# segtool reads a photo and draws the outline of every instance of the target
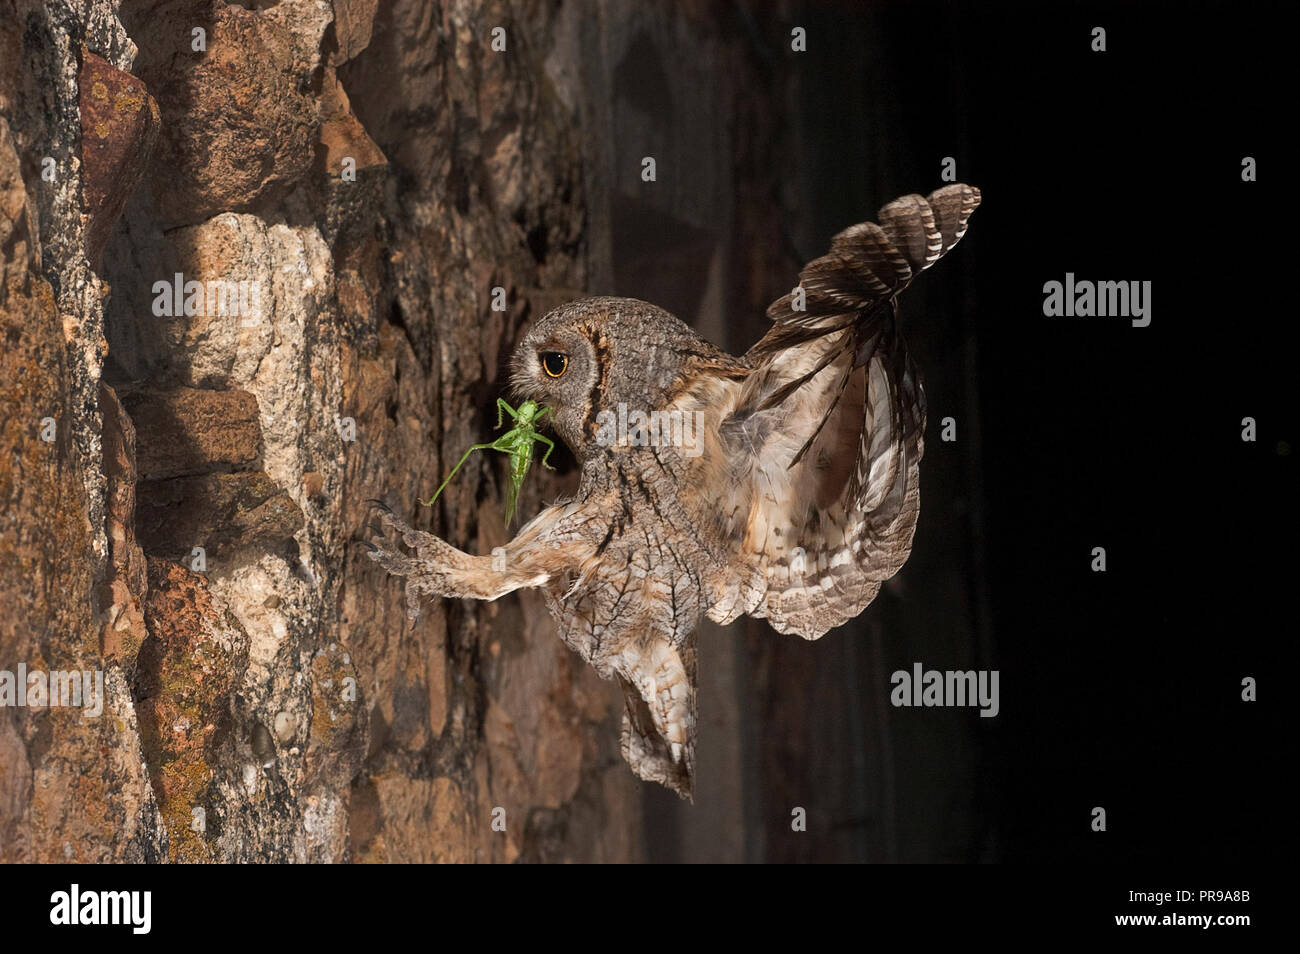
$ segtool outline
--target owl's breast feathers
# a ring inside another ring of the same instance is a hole
[[[716,532],[701,532],[697,494],[684,482],[686,459],[675,447],[650,445],[612,448],[586,459],[578,500],[556,526],[566,535],[579,535],[588,543],[584,559],[569,571],[550,580],[544,591],[562,639],[605,679],[617,678],[625,691],[626,706],[621,739],[624,758],[642,778],[663,784],[687,798],[692,792],[695,731],[695,660],[694,633],[711,591],[706,579],[729,559]]]

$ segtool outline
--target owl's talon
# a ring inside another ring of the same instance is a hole
[[[370,498],[365,502],[386,513],[392,513],[392,509],[384,502],[376,498]]]

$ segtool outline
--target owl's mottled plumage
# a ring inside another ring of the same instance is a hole
[[[695,703],[695,628],[702,613],[723,624],[743,614],[766,618],[777,631],[814,639],[859,614],[908,557],[918,511],[918,466],[922,456],[925,404],[921,383],[897,327],[896,295],[960,239],[981,196],[973,187],[952,184],[929,195],[900,198],[881,209],[878,222],[856,225],[834,237],[830,252],[802,269],[799,287],[767,309],[774,326],[741,358],[720,351],[663,309],[632,299],[591,298],[553,310],[532,328],[513,355],[512,383],[518,395],[553,407],[555,430],[576,454],[581,470],[578,494],[541,512],[505,548],[505,561],[465,554],[433,535],[413,530],[387,510],[382,520],[400,532],[413,556],[378,542],[370,557],[407,579],[408,613],[417,613],[419,594],[493,599],[521,587],[541,587],[564,642],[604,677],[622,684],[627,702],[622,734],[623,754],[636,773],[690,797],[694,767]],[[635,412],[682,412],[690,426],[650,444],[615,440],[621,405],[624,420]],[[540,357],[549,353],[566,357],[560,377],[548,375]]]

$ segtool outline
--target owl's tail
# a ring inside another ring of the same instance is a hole
[[[924,451],[925,401],[920,379],[897,322],[897,297],[912,280],[957,244],[980,200],[980,190],[960,184],[943,187],[926,198],[910,195],[889,203],[879,212],[879,223],[861,223],[835,235],[829,252],[800,271],[800,285],[768,307],[774,326],[745,356],[751,370],[721,431],[739,464],[733,502],[723,511],[736,514],[731,531],[743,535],[741,568],[725,580],[709,616],[724,623],[742,611],[768,618],[775,629],[814,638],[859,613],[907,559],[919,509],[918,466]]]
[[[978,187],[956,184],[937,189],[927,197],[908,195],[888,203],[879,211],[879,222],[859,223],[834,236],[829,253],[807,264],[800,273],[800,283],[793,291],[772,303],[766,311],[774,326],[745,356],[756,366],[788,367],[795,363],[776,356],[845,331],[836,347],[816,347],[817,360],[804,362],[802,372],[778,383],[766,375],[754,376],[755,385],[765,380],[767,393],[750,405],[760,411],[777,406],[853,348],[854,359],[849,370],[867,365],[877,353],[884,357],[890,377],[897,391],[900,433],[910,442],[924,426],[925,404],[919,377],[897,329],[897,298],[913,279],[954,247],[967,230],[970,217],[982,199]],[[844,384],[820,422],[791,462],[798,464],[833,413]]]
[[[777,325],[749,351],[751,357],[760,358],[808,337],[847,326],[845,321],[826,322],[827,318],[848,319],[847,325],[882,312],[913,279],[954,247],[966,232],[970,216],[982,201],[979,188],[957,183],[934,191],[927,197],[908,195],[888,203],[879,211],[879,222],[857,223],[833,237],[830,252],[806,265],[800,273],[800,286],[771,304],[766,313]]]

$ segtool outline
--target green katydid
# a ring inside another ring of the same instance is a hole
[[[507,492],[507,505],[506,520],[507,526],[513,518],[519,493],[532,461],[534,443],[540,442],[548,446],[541,461],[543,466],[553,470],[547,462],[555,446],[551,440],[537,432],[536,428],[542,424],[545,418],[553,413],[551,408],[530,400],[524,401],[517,410],[504,400],[497,398],[498,429],[503,426],[504,415],[509,414],[516,425],[494,441],[471,446],[425,505],[431,506],[455,474],[475,450],[494,450],[511,455],[510,483]]]

